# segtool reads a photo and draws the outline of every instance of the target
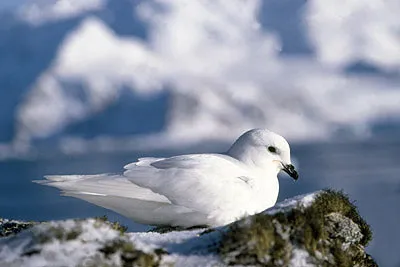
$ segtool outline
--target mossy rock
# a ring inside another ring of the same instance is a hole
[[[355,206],[350,202],[348,197],[341,192],[326,190],[316,194],[314,199],[310,205],[298,204],[290,209],[272,213],[264,212],[242,220],[232,224],[223,235],[218,251],[225,263],[231,265],[278,266],[295,266],[295,251],[304,251],[303,255],[307,255],[304,261],[311,265],[320,266],[377,266],[373,259],[365,253],[364,248],[373,237],[369,226],[360,216]]]
[[[17,234],[22,231],[30,228],[41,223],[47,223],[45,222],[23,221],[10,220],[6,219],[0,218],[0,238],[8,236]],[[122,234],[126,232],[127,231],[127,227],[123,225],[122,225],[118,222],[113,222],[109,221],[106,215],[105,215],[98,217],[93,218],[100,223],[104,223],[108,225],[113,229],[121,233]],[[83,221],[86,219],[76,219],[74,221]],[[73,239],[73,235],[68,238]],[[56,231],[55,229],[52,230]]]
[[[250,216],[226,226],[203,230],[165,227],[157,228],[150,233],[125,233],[127,228],[116,222],[110,222],[104,217],[83,220],[79,219],[56,222],[34,223],[21,223],[22,227],[12,227],[8,229],[34,227],[27,231],[1,240],[4,250],[10,252],[17,245],[14,258],[7,257],[1,258],[2,247],[0,244],[0,266],[27,266],[33,257],[49,262],[49,266],[71,266],[69,259],[73,261],[73,266],[87,267],[100,266],[173,266],[204,266],[213,260],[212,266],[234,265],[239,266],[290,266],[294,267],[303,266],[377,266],[374,260],[366,253],[364,249],[373,236],[368,225],[360,216],[356,208],[343,193],[330,190],[326,190],[302,196],[298,196],[276,204],[273,208],[256,215]],[[6,220],[0,221],[1,228]]]
[[[26,222],[11,220],[4,219],[0,218],[0,238],[2,237],[6,237],[8,236],[17,234],[22,231],[30,228],[37,224],[36,222]]]
[[[94,219],[100,222],[108,224],[111,228],[112,229],[117,231],[123,234],[127,231],[128,227],[120,224],[119,222],[113,222],[109,221],[107,216],[105,215],[104,215],[100,217],[95,217]]]
[[[146,253],[142,251],[135,248],[134,244],[127,240],[120,239],[109,243],[104,245],[99,251],[103,253],[105,257],[109,258],[116,254],[120,255],[122,266],[127,266],[150,267],[154,267],[159,266],[161,261],[162,255],[167,254],[167,252],[161,249],[157,249],[152,253]]]
[[[77,266],[84,267],[103,266],[101,267],[116,266],[127,266],[152,267],[159,266],[163,255],[168,253],[161,249],[156,249],[144,252],[136,247],[124,232],[126,228],[117,223],[109,222],[106,217],[91,219],[79,219],[54,222],[48,222],[39,224],[26,233],[31,241],[26,243],[27,246],[21,255],[23,257],[30,257],[34,256],[43,258],[47,261],[52,261],[57,262],[57,258],[61,258],[76,257],[69,251],[74,247],[78,247],[83,250],[96,247],[97,249],[89,249],[90,254],[78,256],[75,260]],[[48,248],[50,248],[55,246],[59,248],[58,252]]]
[[[93,257],[86,259],[84,263],[78,266],[83,267],[95,267],[100,266],[105,267],[124,266],[151,267],[155,267],[159,266],[163,255],[168,253],[161,249],[157,249],[151,253],[146,253],[141,250],[137,249],[133,243],[126,239],[119,239],[104,244],[103,246],[98,249],[98,252],[101,253],[101,256],[97,255]],[[116,257],[120,259],[117,260],[118,264],[116,266],[115,259]],[[108,261],[114,258],[114,261]]]

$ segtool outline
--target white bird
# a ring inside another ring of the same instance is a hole
[[[61,189],[64,195],[79,198],[94,204],[114,211],[140,223],[152,225],[189,227],[198,225],[219,226],[230,223],[247,215],[258,213],[275,205],[279,191],[278,173],[283,170],[297,181],[298,175],[290,159],[290,147],[286,140],[281,136],[266,129],[253,129],[240,136],[225,154],[194,154],[175,156],[168,158],[141,158],[136,162],[126,165],[124,173],[120,175],[103,174],[93,175],[61,175],[45,176],[47,180],[35,181],[36,182]]]

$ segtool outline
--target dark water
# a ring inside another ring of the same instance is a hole
[[[280,200],[292,196],[325,188],[343,189],[356,202],[361,214],[373,228],[374,238],[367,250],[376,258],[380,266],[400,266],[400,232],[399,228],[400,222],[400,142],[387,142],[371,141],[366,142],[331,144],[305,144],[292,146],[292,153],[298,163],[301,178],[296,182],[285,176],[281,177]],[[102,154],[78,156],[62,156],[45,159],[28,161],[8,161],[0,162],[0,217],[27,220],[54,220],[70,218],[77,218],[107,215],[113,220],[119,220],[133,231],[146,230],[146,226],[136,224],[114,213],[92,205],[83,201],[66,197],[60,197],[57,189],[46,187],[31,183],[31,180],[39,179],[46,174],[68,174],[79,173],[88,174],[102,172],[119,172],[123,165],[134,160],[139,156],[151,156],[142,153]],[[163,152],[152,153],[152,156],[166,156],[180,152]]]

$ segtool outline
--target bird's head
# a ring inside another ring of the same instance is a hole
[[[254,166],[265,169],[269,169],[273,168],[278,173],[282,170],[284,171],[296,181],[298,178],[298,174],[291,162],[290,155],[290,147],[287,141],[281,136],[266,129],[254,129],[244,133],[244,134],[240,136],[228,151],[228,155],[229,155],[243,162],[248,165]]]

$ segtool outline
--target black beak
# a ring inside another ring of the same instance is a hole
[[[297,180],[299,176],[296,170],[295,171],[295,167],[291,164],[284,164],[283,167],[283,171],[284,171],[291,177],[295,180]]]

